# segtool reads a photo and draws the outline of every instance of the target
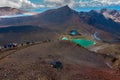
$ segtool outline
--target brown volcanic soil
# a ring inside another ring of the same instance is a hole
[[[35,45],[22,49],[18,50],[14,52],[10,55],[0,60],[0,80],[40,80],[120,80],[120,76],[116,73],[108,68],[104,61],[104,60],[101,56],[91,52],[73,43],[64,41],[59,41],[55,42],[51,42]],[[63,69],[59,70],[55,69],[50,67],[49,63],[55,60],[60,60],[63,64]]]
[[[115,54],[119,54],[120,56],[120,43],[116,43],[118,44],[111,44],[100,50],[97,51],[100,53],[106,53],[110,54],[114,53]]]

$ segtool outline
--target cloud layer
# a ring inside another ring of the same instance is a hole
[[[35,4],[38,2],[34,3],[32,1],[28,0],[2,0],[0,3],[0,7],[7,6],[18,8],[26,9],[37,8],[54,8],[59,7],[64,5],[68,5],[72,8],[74,8],[78,7],[76,8],[81,7],[101,7],[104,6],[102,7],[107,6],[120,6],[120,0],[39,0],[41,1],[38,0],[36,1],[39,1],[40,4]]]
[[[44,0],[44,3],[47,3],[49,5],[46,7],[56,7],[60,6],[69,5],[70,7],[74,7],[77,3],[78,5],[78,1],[74,0]]]
[[[120,6],[120,0],[80,0],[79,2],[79,6],[86,7],[86,6],[89,7],[93,7],[106,6]]]
[[[5,7],[6,6],[15,8],[19,8],[28,9],[40,7],[44,7],[44,5],[37,5],[28,0],[2,0],[0,3],[0,7]]]
[[[99,6],[116,6],[117,5],[117,6],[120,5],[120,0],[44,0],[44,2],[48,3],[48,4],[52,4],[53,6],[56,4],[56,5],[65,5],[65,4],[68,4],[70,7],[78,7],[79,6],[79,7],[99,7]],[[54,4],[54,5],[53,5]]]

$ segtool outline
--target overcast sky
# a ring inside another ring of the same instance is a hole
[[[60,7],[66,5],[70,5],[68,6],[76,10],[94,9],[104,8],[119,9],[120,7],[120,0],[1,0],[0,3],[0,7],[8,6],[11,7],[23,9],[47,9]]]

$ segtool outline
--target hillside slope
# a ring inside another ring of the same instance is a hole
[[[44,41],[50,39],[52,40],[56,35],[54,31],[44,28],[39,27],[39,26],[26,25],[23,25],[19,26],[12,26],[4,28],[0,28],[0,45],[6,45],[10,43],[16,42],[17,43],[31,42],[34,41],[32,42],[37,41]]]
[[[18,50],[0,61],[0,79],[5,79],[16,80],[14,79],[21,80],[119,80],[120,78],[117,74],[114,74],[114,71],[110,70],[105,63],[104,59],[101,56],[91,52],[83,48],[78,46],[73,43],[64,41],[56,41],[58,42],[46,43],[40,44],[29,47],[24,49]],[[63,63],[63,69],[58,70],[49,66],[52,61],[55,61],[58,60]]]
[[[113,21],[115,20],[105,18],[102,13],[99,13],[93,10],[89,12],[77,12],[73,10],[67,6],[64,6],[57,9],[54,9],[46,11],[42,13],[31,16],[29,16],[13,18],[7,19],[9,18],[1,19],[0,22],[0,26],[2,27],[6,26],[9,27],[9,25],[35,25],[39,26],[43,28],[47,28],[55,31],[64,33],[67,30],[73,29],[77,29],[81,31],[84,34],[88,34],[92,35],[96,32],[98,33],[100,38],[102,39],[106,38],[104,39],[112,39],[119,40],[120,32],[120,25],[117,23]],[[104,34],[106,35],[103,35]]]

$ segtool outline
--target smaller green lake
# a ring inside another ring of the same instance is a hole
[[[88,47],[94,45],[96,43],[94,41],[82,39],[72,39],[71,41],[82,46],[83,47]]]
[[[62,40],[69,40],[67,37],[63,37]]]

